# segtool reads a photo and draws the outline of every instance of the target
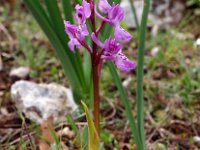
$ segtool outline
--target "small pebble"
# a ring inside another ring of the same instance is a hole
[[[60,136],[64,136],[70,138],[68,139],[72,139],[75,135],[75,133],[68,128],[70,127],[65,127],[65,128],[59,131],[58,134]]]
[[[193,139],[196,144],[200,145],[200,137],[198,136],[194,136]]]
[[[125,80],[124,80],[122,84],[125,88],[129,88],[128,87],[130,84],[132,80],[132,77],[130,76]]]
[[[27,67],[17,67],[19,68],[15,68],[11,70],[9,75],[11,76],[9,77],[16,77],[22,79],[24,79],[29,76],[30,72],[30,69]]]
[[[154,47],[151,51],[151,55],[153,56],[157,56],[156,55],[160,50],[160,48],[158,47]]]
[[[200,38],[199,38],[195,41],[194,46],[195,47],[196,47],[200,46]]]

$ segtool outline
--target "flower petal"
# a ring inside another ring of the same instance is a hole
[[[108,13],[108,18],[111,20],[113,25],[116,25],[123,19],[124,15],[124,11],[120,5],[119,4],[115,5],[114,2],[111,8]]]
[[[77,31],[78,27],[77,26],[72,24],[68,21],[64,21],[65,29],[65,31],[69,37],[70,38],[75,38],[76,36]]]
[[[120,26],[116,26],[115,29],[114,35],[115,39],[119,42],[129,42],[132,38],[131,34],[126,31],[121,27]]]
[[[79,24],[83,24],[87,21],[85,20],[90,17],[91,13],[91,11],[90,4],[88,3],[84,0],[83,0],[82,5],[81,7],[78,3],[75,7],[76,12],[75,17]]]
[[[115,64],[117,67],[118,68],[122,71],[126,73],[130,72],[130,71],[136,67],[136,62],[129,60],[124,54],[120,53],[115,57],[114,63],[115,61]]]
[[[82,36],[88,36],[89,34],[86,24],[83,24],[79,26],[80,32]]]
[[[73,38],[69,40],[71,41],[68,42],[68,47],[69,45],[70,50],[74,52],[75,47],[80,48],[81,46],[81,45],[78,41],[77,39]]]
[[[84,11],[85,17],[88,18],[89,18],[91,14],[91,10],[90,3],[88,3],[84,0],[83,0],[82,4]]]
[[[81,24],[85,23],[86,19],[84,11],[83,6],[80,6],[78,3],[75,7],[76,13],[75,12],[75,17],[78,23]]]
[[[121,50],[122,46],[122,44],[118,43],[117,42],[114,38],[113,40],[111,36],[104,42],[104,48],[105,50],[104,55],[115,55]]]
[[[111,6],[108,2],[107,0],[100,0],[99,3],[99,10],[103,13],[108,13],[111,8]]]

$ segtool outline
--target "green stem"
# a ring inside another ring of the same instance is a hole
[[[141,142],[143,146],[143,149],[146,149],[145,139],[144,124],[144,107],[143,90],[143,78],[144,70],[143,72],[144,57],[145,39],[146,35],[146,31],[148,16],[150,1],[151,0],[144,0],[144,5],[143,9],[142,20],[140,28],[139,41],[139,54],[138,59],[137,76],[137,97],[136,95],[137,103],[137,113],[138,115],[137,120],[139,133]]]
[[[139,30],[140,26],[138,22],[137,13],[134,5],[132,0],[129,0],[132,12],[133,12],[133,14],[136,26],[136,30],[138,31],[139,34]]]

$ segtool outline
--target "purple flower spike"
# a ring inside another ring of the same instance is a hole
[[[68,35],[70,39],[70,42],[69,40],[68,45],[72,51],[74,51],[74,47],[80,48],[81,44],[80,45],[80,41],[83,41],[85,36],[89,35],[86,25],[82,25],[78,26],[72,24],[68,21],[64,21],[65,29],[65,31]]]
[[[126,73],[128,73],[128,72],[136,67],[136,63],[135,62],[130,60],[121,52],[122,48],[122,43],[125,42],[129,42],[132,38],[131,34],[126,31],[120,26],[120,21],[123,19],[124,15],[124,10],[119,6],[121,5],[113,3],[111,6],[108,2],[108,0],[99,0],[99,4],[98,6],[101,13],[106,14],[106,16],[102,16],[96,9],[96,4],[91,1],[83,0],[81,5],[76,5],[75,8],[76,14],[75,12],[75,17],[77,21],[78,25],[72,24],[68,21],[64,21],[65,29],[65,31],[71,40],[67,43],[72,52],[73,50],[74,52],[75,48],[79,48],[82,46],[87,49],[91,55],[92,57],[94,53],[95,59],[95,65],[101,65],[103,59],[104,60],[110,60],[114,62],[117,67],[118,68],[122,71]],[[101,23],[97,29],[95,27],[93,23],[93,25],[91,37],[92,41],[100,48],[100,50],[96,49],[93,50],[90,46],[84,39],[85,37],[89,35],[89,33],[86,24],[86,20],[90,18],[92,11],[91,13],[91,8],[93,9],[94,6],[96,16],[100,19],[102,20]],[[103,42],[102,42],[98,39],[98,35],[103,27],[105,23],[109,23],[110,25],[114,26],[115,29],[114,34],[114,38],[111,36]]]
[[[115,39],[119,42],[129,42],[132,38],[131,34],[126,31],[121,27],[120,26],[116,26],[114,34]]]
[[[122,71],[126,73],[130,72],[130,71],[136,67],[136,62],[129,60],[125,55],[120,52],[119,54],[118,52],[118,54],[115,58],[114,60],[115,64],[117,67],[118,68]]]
[[[89,18],[91,14],[91,10],[89,2],[88,4],[85,0],[83,0],[82,5],[81,7],[78,3],[75,8],[76,12],[76,16],[75,14],[76,20],[77,20],[79,24],[85,24],[87,18]]]
[[[103,13],[108,13],[111,8],[111,6],[108,2],[107,0],[100,0],[99,3],[99,10]]]

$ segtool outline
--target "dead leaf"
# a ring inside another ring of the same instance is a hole
[[[48,144],[52,144],[55,143],[53,136],[51,132],[51,131],[53,128],[53,118],[52,116],[50,117],[45,121],[41,124],[40,128],[41,128],[42,135],[41,136],[41,140],[39,140],[39,149],[42,150],[50,150],[50,145]]]

